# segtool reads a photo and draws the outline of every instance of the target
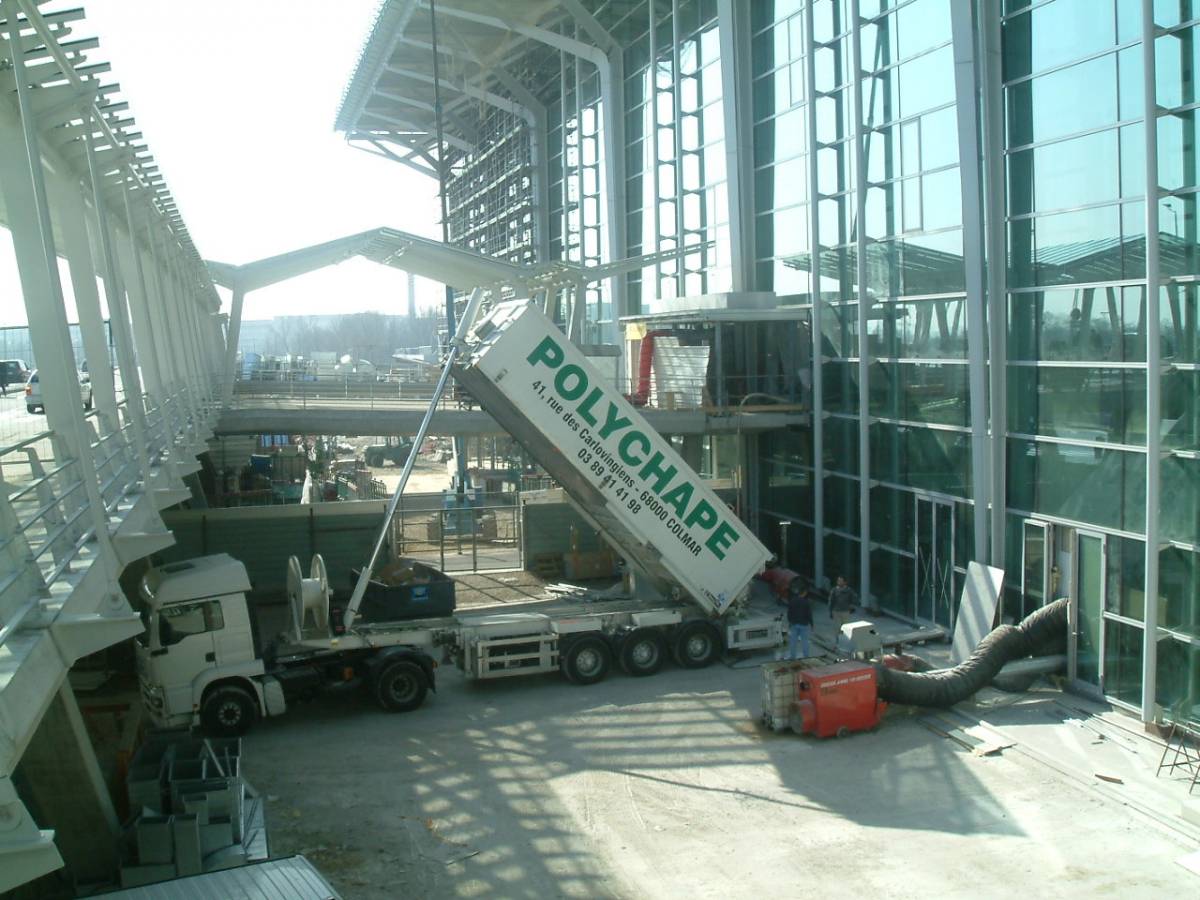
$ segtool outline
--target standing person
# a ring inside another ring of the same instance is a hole
[[[793,660],[807,658],[810,654],[810,636],[813,623],[813,616],[807,580],[799,575],[789,583],[786,605],[789,625],[788,636],[788,659]],[[798,643],[800,646],[801,656],[796,655]]]
[[[839,648],[842,626],[850,621],[851,614],[856,610],[858,603],[858,597],[854,590],[848,586],[845,576],[839,575],[836,579],[836,584],[829,596],[830,617],[835,623],[835,648]]]

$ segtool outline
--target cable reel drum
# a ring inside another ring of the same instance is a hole
[[[323,557],[315,553],[311,560],[309,577],[304,577],[297,556],[291,556],[288,561],[287,592],[293,623],[298,641],[303,638],[303,631],[310,612],[312,616],[314,627],[324,635],[329,629],[329,603],[331,591],[327,572]]]

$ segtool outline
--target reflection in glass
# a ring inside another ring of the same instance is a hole
[[[1145,373],[1141,370],[1089,368],[1055,368],[1011,365],[1009,369],[1008,387],[1009,429],[1013,432],[1079,440],[1131,444],[1145,443]]]
[[[1013,438],[1008,441],[1008,505],[1019,510],[1133,532],[1143,532],[1145,516],[1145,453],[1061,443],[1037,442]]]
[[[1079,533],[1077,537],[1076,550],[1076,586],[1077,608],[1075,640],[1076,678],[1085,683],[1099,685],[1099,656],[1101,645],[1104,581],[1103,536]]]
[[[1141,706],[1142,697],[1143,628],[1110,618],[1105,621],[1104,632],[1104,687],[1106,696],[1133,705]]]

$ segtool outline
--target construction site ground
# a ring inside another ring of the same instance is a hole
[[[759,723],[759,663],[770,655],[689,671],[671,667],[642,680],[615,673],[599,684],[578,688],[553,675],[469,684],[453,666],[441,666],[437,694],[415,713],[384,714],[361,691],[326,697],[261,724],[246,739],[247,776],[267,797],[273,854],[305,853],[349,900],[400,897],[733,897],[794,896],[963,897],[1194,896],[1200,889],[1195,803],[1183,773],[1153,777],[1162,743],[1141,733],[1134,719],[1050,687],[1028,694],[985,693],[947,713],[893,707],[877,731],[826,741],[767,731]],[[831,629],[818,613],[823,639]]]

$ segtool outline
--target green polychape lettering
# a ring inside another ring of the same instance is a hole
[[[690,481],[685,479],[665,494],[662,495],[663,502],[672,506],[681,518],[685,515],[694,493],[694,488]]]
[[[581,418],[588,424],[593,427],[597,425],[597,421],[592,412],[596,402],[602,397],[603,393],[600,387],[595,387],[584,399],[580,404],[577,411]]]
[[[527,357],[527,362],[534,366],[541,364],[553,369],[561,365],[563,358],[562,348],[548,335],[538,345]]]
[[[675,466],[669,465],[664,469],[661,465],[664,459],[662,451],[656,451],[639,471],[639,475],[644,481],[654,479],[653,489],[656,494],[661,494],[675,477],[678,471]]]
[[[633,443],[639,443],[643,453],[648,453],[652,446],[648,437],[639,430],[632,430],[623,436],[618,445],[618,453],[623,462],[631,466],[638,466],[644,461],[644,457],[635,457],[630,453]]]
[[[629,466],[641,466],[638,473],[643,481],[652,481],[652,488],[678,515],[686,529],[712,530],[703,545],[717,560],[724,560],[728,549],[741,538],[735,527],[720,518],[716,509],[702,497],[688,513],[688,507],[695,495],[695,486],[686,477],[668,491],[667,487],[679,473],[674,465],[663,465],[665,458],[661,451],[653,451],[653,440],[640,430],[634,428],[622,436],[617,445],[617,455]],[[556,393],[566,401],[583,400],[575,407],[582,420],[595,427],[599,421],[592,411],[604,395],[601,387],[590,387],[586,371],[576,364],[563,365],[565,356],[562,346],[550,336],[542,339],[526,358],[531,367],[541,365],[557,371],[553,383]],[[610,400],[598,432],[599,438],[606,439],[633,424],[631,419],[622,415],[615,403]],[[640,450],[642,456],[635,454],[635,449]]]

